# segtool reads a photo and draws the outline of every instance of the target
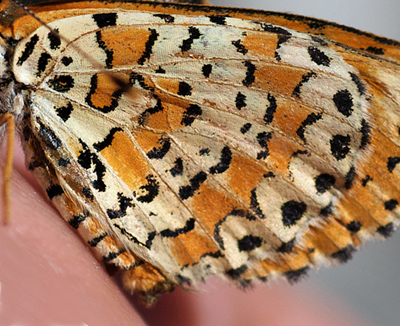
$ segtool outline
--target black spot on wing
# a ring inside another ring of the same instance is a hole
[[[338,161],[343,159],[347,156],[350,151],[350,147],[349,147],[351,139],[349,135],[334,135],[330,141],[331,154]]]
[[[181,158],[177,158],[174,163],[174,165],[170,170],[171,175],[174,177],[179,176],[177,175],[182,175],[183,171],[183,162]]]
[[[88,243],[91,247],[95,247],[103,240],[109,235],[106,233],[104,233],[88,241]]]
[[[220,174],[224,172],[229,168],[232,158],[232,153],[229,147],[228,146],[224,146],[221,152],[221,158],[219,163],[209,169],[210,174]]]
[[[146,192],[146,194],[139,196],[135,191],[133,194],[139,202],[147,203],[151,203],[154,199],[159,193],[159,185],[157,181],[153,175],[149,175],[146,177],[147,183],[147,184],[138,188],[142,191]]]
[[[74,87],[74,80],[72,76],[68,75],[58,75],[48,81],[48,83],[49,87],[55,91],[62,93],[66,93],[67,92]]]
[[[356,171],[354,166],[352,166],[349,170],[345,177],[346,182],[345,183],[345,187],[346,189],[350,189],[352,186],[354,179],[356,175]]]
[[[240,38],[239,40],[235,40],[231,42],[234,47],[235,47],[237,52],[242,54],[244,55],[248,53],[248,49],[242,44]]]
[[[398,206],[399,202],[395,199],[391,199],[387,201],[384,204],[385,210],[392,211]]]
[[[36,76],[40,77],[43,72],[45,71],[48,64],[52,58],[51,57],[48,53],[44,52],[40,55],[38,62],[38,66],[37,69]]]
[[[239,91],[235,99],[235,105],[238,110],[240,110],[244,107],[246,107],[246,96],[244,95],[240,92]]]
[[[68,66],[73,62],[73,59],[71,57],[67,57],[66,56],[62,57],[61,61],[63,65],[67,67]]]
[[[103,261],[107,263],[113,260],[125,252],[126,252],[126,249],[124,248],[118,251],[114,252],[110,252],[107,256],[104,256],[102,257]]]
[[[246,68],[246,74],[245,78],[242,82],[243,85],[247,87],[248,87],[255,81],[255,77],[254,74],[256,70],[256,66],[250,61],[244,61],[243,63]]]
[[[100,14],[95,14],[91,16],[99,28],[101,28],[109,26],[114,26],[116,25],[117,15],[116,13],[98,13]]]
[[[356,250],[353,246],[349,245],[350,246],[347,246],[343,249],[336,252],[331,255],[331,257],[337,260],[341,263],[344,263],[350,260],[351,259],[353,254]]]
[[[63,188],[59,185],[50,185],[46,190],[47,195],[50,200],[57,196],[64,194],[64,192]]]
[[[331,201],[328,205],[322,208],[321,207],[320,214],[321,216],[325,218],[332,214],[333,214],[334,209],[333,208],[333,204]]]
[[[307,205],[303,202],[293,200],[286,202],[281,206],[282,218],[282,224],[288,227],[295,225],[297,221],[301,219],[306,211],[307,209]]]
[[[89,217],[89,212],[87,211],[85,211],[81,214],[74,215],[73,214],[72,219],[71,218],[68,222],[74,229],[78,229],[81,223],[86,220],[87,217]]]
[[[191,26],[188,27],[189,37],[188,38],[183,40],[181,45],[179,46],[182,52],[184,52],[189,51],[194,41],[194,40],[199,39],[202,34],[201,34],[199,29],[195,27]]]
[[[124,197],[122,193],[117,193],[118,199],[119,209],[107,209],[106,213],[107,213],[108,218],[113,219],[121,218],[122,217],[126,216],[127,209],[134,206],[134,204],[132,204],[132,198],[129,198],[125,196]]]
[[[48,33],[47,37],[50,43],[50,49],[55,50],[59,48],[61,44],[61,40],[59,36],[58,37],[59,31],[56,27],[53,31]]]
[[[387,167],[388,171],[392,173],[395,168],[396,167],[399,162],[400,164],[400,157],[389,157],[387,163]]]
[[[312,61],[316,63],[318,65],[327,66],[327,68],[330,64],[331,59],[322,51],[315,47],[311,46],[307,48],[308,52],[308,53]]]
[[[202,171],[189,180],[190,184],[191,185],[185,186],[181,186],[179,190],[179,195],[182,200],[186,200],[194,195],[195,191],[199,189],[202,182],[203,183],[207,178],[207,176],[205,172]]]
[[[153,159],[161,159],[167,154],[170,149],[171,145],[171,142],[169,138],[161,138],[160,141],[160,147],[155,147],[148,152],[147,154],[148,158]]]
[[[251,235],[247,235],[242,238],[238,240],[238,248],[240,252],[244,251],[245,252],[249,252],[257,248],[261,247],[263,241],[261,237],[259,237]]]
[[[322,119],[322,115],[321,113],[315,114],[317,113],[312,113],[308,115],[304,121],[302,121],[301,125],[297,130],[296,132],[297,134],[304,143],[307,143],[307,141],[304,134],[305,134],[306,127],[307,127],[315,123],[319,120]]]
[[[36,45],[39,40],[39,38],[37,34],[34,34],[26,44],[25,43],[25,48],[21,55],[18,59],[17,61],[17,65],[20,66],[30,57],[34,50]]]
[[[204,76],[204,77],[209,78],[210,74],[211,76],[212,69],[212,65],[210,64],[206,64],[202,66],[202,72]]]
[[[87,187],[83,187],[82,192],[86,198],[91,199],[89,200],[93,200],[94,198],[92,191],[91,192],[90,188]]]
[[[371,128],[365,119],[363,119],[361,123],[362,123],[362,126],[360,131],[362,135],[360,147],[360,149],[365,149],[368,144],[370,143],[371,137]]]
[[[156,30],[157,29],[151,29],[150,27],[149,32],[150,30],[150,35],[145,45],[145,49],[142,55],[138,60],[138,64],[141,65],[142,65],[146,62],[145,61],[149,59],[152,53],[152,49],[159,35]]]
[[[366,186],[368,182],[374,180],[369,176],[371,175],[366,175],[365,178],[364,178],[360,181],[362,181],[362,186],[364,187]]]
[[[362,226],[362,224],[358,221],[352,221],[346,225],[346,229],[352,233],[354,234],[355,233],[359,232]]]
[[[218,15],[212,15],[208,16],[208,17],[212,23],[219,25],[226,25],[226,16]]]
[[[179,85],[179,89],[177,94],[183,96],[188,96],[192,94],[192,88],[188,83],[184,82],[180,82]]]
[[[365,49],[365,51],[366,51],[375,55],[384,55],[385,53],[384,49],[382,48],[381,48],[370,46]]]
[[[66,167],[72,162],[67,158],[60,158],[57,163],[58,163],[58,166]]]
[[[387,238],[393,235],[395,228],[393,223],[388,223],[387,225],[378,227],[377,230],[378,233],[384,237]]]
[[[307,265],[306,267],[305,267],[295,270],[284,272],[283,274],[291,285],[298,282],[307,276],[307,275],[309,268]]]
[[[161,74],[165,74],[166,73],[165,69],[163,69],[160,65],[155,71],[155,73]]]
[[[202,114],[202,109],[196,104],[192,104],[184,111],[182,120],[181,121],[181,125],[186,126],[190,126],[194,121],[194,120]]]
[[[247,271],[248,267],[245,265],[241,265],[241,266],[235,269],[232,269],[228,270],[225,272],[227,276],[234,280],[238,279]]]
[[[287,242],[282,242],[281,246],[279,248],[278,247],[276,251],[280,253],[289,253],[293,252],[294,249],[295,239],[294,237],[293,239]]]
[[[241,127],[240,132],[243,134],[247,133],[250,129],[252,125],[250,124],[252,123],[247,123],[245,124]]]
[[[69,119],[71,114],[73,111],[73,107],[71,103],[72,102],[68,102],[68,103],[66,106],[55,108],[57,115],[58,116],[65,122]]]
[[[175,19],[172,15],[166,14],[155,14],[152,16],[157,17],[163,20],[167,23],[172,23],[176,20]]]
[[[258,134],[257,135],[257,141],[260,146],[262,149],[261,151],[257,153],[257,158],[258,160],[267,158],[269,156],[269,152],[268,143],[272,137],[272,134],[269,132],[262,132]]]
[[[118,132],[123,131],[122,129],[118,127],[113,127],[107,135],[103,140],[104,141],[97,142],[93,144],[94,149],[98,151],[101,151],[107,147],[111,145],[114,138],[114,135]]]
[[[346,117],[349,117],[352,113],[354,109],[353,108],[353,98],[350,92],[346,89],[337,92],[332,98],[335,105],[338,111]]]
[[[191,218],[186,221],[186,225],[182,228],[178,228],[174,230],[167,229],[160,232],[160,235],[163,237],[171,238],[175,238],[181,234],[185,234],[193,230],[195,226],[195,219]]]
[[[335,185],[336,180],[334,176],[330,174],[324,173],[323,173],[319,175],[314,179],[315,181],[315,186],[317,190],[317,193],[322,194],[331,189],[331,187]]]
[[[265,114],[263,118],[264,122],[266,125],[271,123],[273,120],[274,115],[277,108],[277,104],[276,99],[273,95],[269,94],[267,96],[269,103],[269,104],[266,110]]]

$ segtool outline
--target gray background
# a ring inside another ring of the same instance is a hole
[[[356,314],[361,315],[373,325],[386,326],[400,326],[400,229],[395,235],[385,242],[367,243],[354,257],[349,263],[339,266],[310,273],[310,277],[297,286],[313,287],[320,294],[336,298],[336,300],[349,307]],[[317,0],[209,0],[212,4],[217,5],[252,8],[293,13],[329,20],[395,39],[400,41],[400,0],[331,0],[327,1]]]

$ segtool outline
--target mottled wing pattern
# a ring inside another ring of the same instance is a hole
[[[359,243],[372,235],[389,236],[398,220],[400,150],[399,146],[399,67],[396,58],[371,54],[316,35],[269,23],[263,16],[258,21],[230,17],[193,9],[193,15],[173,15],[160,4],[158,13],[108,8],[98,9],[94,6],[87,9],[46,10],[38,15],[49,22],[50,27],[65,38],[58,38],[45,27],[40,27],[27,37],[23,27],[15,28],[14,39],[24,38],[16,46],[11,65],[16,81],[27,86],[22,93],[27,103],[22,124],[28,165],[63,216],[105,260],[126,270],[124,282],[127,287],[143,294],[147,300],[178,285],[195,285],[211,274],[229,278],[244,287],[256,278],[263,281],[272,275],[283,275],[291,282],[300,278],[310,266],[332,261],[345,262]],[[13,25],[26,27],[23,17]]]

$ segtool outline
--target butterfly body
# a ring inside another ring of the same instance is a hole
[[[78,231],[104,260],[125,270],[124,283],[129,289],[140,292],[148,302],[177,285],[195,285],[214,273],[245,287],[255,280],[265,281],[269,276],[282,275],[292,282],[303,276],[309,267],[326,262],[347,261],[360,242],[375,235],[387,237],[398,223],[400,149],[398,128],[399,92],[399,43],[332,24],[297,16],[218,8],[145,3],[72,2],[67,4],[36,7],[36,15],[50,27],[42,26],[31,16],[12,13],[13,19],[2,18],[1,44],[1,113],[13,113],[22,136],[27,164],[65,220]],[[349,36],[358,34],[363,39],[359,44]],[[337,29],[344,33],[331,38],[329,33]]]

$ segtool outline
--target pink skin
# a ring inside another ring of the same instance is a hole
[[[24,166],[22,150],[17,149],[12,182],[12,216],[10,225],[0,227],[0,325],[97,325],[173,325],[177,326],[224,325],[297,325],[354,326],[367,324],[329,299],[329,292],[321,299],[305,287],[291,287],[281,283],[275,283],[270,286],[260,285],[249,291],[241,291],[217,279],[210,279],[199,291],[189,292],[179,289],[163,296],[154,308],[147,309],[135,303],[135,299],[125,293],[107,273],[102,264],[98,262],[78,236],[63,220],[45,197],[34,179]]]

